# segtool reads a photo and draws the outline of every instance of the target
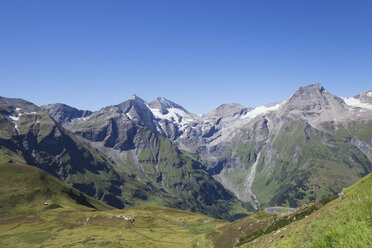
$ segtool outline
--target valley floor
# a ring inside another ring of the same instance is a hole
[[[70,211],[63,209],[55,209],[43,211],[37,214],[25,215],[6,215],[0,217],[0,247],[165,247],[213,247],[210,241],[204,239],[204,234],[208,232],[214,228],[223,224],[224,222],[201,215],[173,209],[149,206],[144,206],[127,210],[101,211]],[[134,223],[124,218],[134,218]]]

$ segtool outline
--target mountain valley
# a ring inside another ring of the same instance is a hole
[[[197,212],[216,218],[232,221],[267,207],[276,205],[296,207],[318,199],[338,193],[372,171],[372,91],[363,92],[354,97],[346,98],[335,96],[318,84],[299,88],[288,100],[254,108],[247,108],[235,103],[224,104],[214,109],[204,116],[192,114],[179,105],[161,97],[149,103],[135,95],[120,104],[105,107],[97,111],[80,110],[63,104],[52,104],[39,107],[22,99],[0,97],[0,163],[19,163],[35,166],[57,177],[86,194],[116,208],[124,208],[151,204]]]
[[[87,116],[61,120],[61,124],[67,129],[86,140],[102,151],[118,164],[122,163],[130,157],[141,174],[154,181],[162,177],[162,171],[156,171],[159,160],[157,149],[153,145],[159,143],[158,139],[170,142],[187,156],[199,162],[200,166],[236,196],[240,200],[250,205],[250,210],[257,210],[261,207],[276,205],[284,205],[294,207],[325,196],[335,194],[372,171],[372,91],[366,91],[353,98],[338,97],[330,93],[318,84],[299,88],[288,100],[255,108],[246,108],[238,104],[224,104],[214,109],[204,116],[199,116],[191,113],[179,105],[164,98],[158,98],[148,103],[136,96],[120,104],[106,107]],[[60,116],[72,116],[73,112],[50,105],[43,107],[55,120]]]

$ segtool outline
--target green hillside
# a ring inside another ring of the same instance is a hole
[[[287,227],[281,234],[285,237],[281,239],[276,235],[271,234],[263,237],[257,241],[257,247],[267,247],[267,242],[271,240],[274,243],[268,247],[309,247],[313,248],[330,247],[372,247],[372,175],[370,174],[352,186],[344,190],[344,196],[330,203],[325,207],[301,221],[295,222]],[[249,244],[245,247],[251,247]]]
[[[321,248],[326,247],[372,247],[372,175],[370,174],[353,185],[343,191],[344,196],[338,197],[328,197],[312,203],[301,206],[291,213],[279,215],[270,214],[262,211],[256,214],[216,228],[207,234],[207,237],[212,240],[216,248],[243,247],[292,247],[296,248],[301,247]]]
[[[38,168],[31,166],[19,164],[0,164],[0,213],[2,216],[6,216],[10,214],[27,213],[35,213],[44,210],[62,208],[76,210],[109,210],[113,208],[80,192],[56,178]]]

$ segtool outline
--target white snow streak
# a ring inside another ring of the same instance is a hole
[[[19,118],[21,115],[20,113],[19,116],[15,117],[17,116],[9,116],[9,117],[15,125],[15,129],[19,132],[18,126],[17,123],[19,119]]]
[[[368,109],[372,110],[372,104],[366,103],[362,103],[359,99],[355,98],[343,98],[342,96],[342,98],[346,104],[350,106],[356,108],[354,107]]]
[[[270,111],[274,111],[278,109],[278,108],[283,105],[280,103],[270,107],[265,106],[261,106],[254,109],[250,111],[241,118],[253,118],[259,115],[264,114]]]
[[[255,161],[250,170],[245,186],[247,190],[248,196],[250,197],[252,206],[257,210],[259,209],[260,203],[257,199],[256,195],[252,192],[252,186],[254,178],[255,178],[257,165],[259,161],[261,153],[260,151],[257,155],[256,161]]]
[[[194,122],[194,119],[187,113],[180,109],[176,108],[168,108],[168,113],[164,115],[161,113],[159,109],[155,108],[150,108],[151,112],[153,113],[156,118],[161,119],[165,119],[175,123],[181,124],[190,123]]]
[[[12,121],[17,122],[19,119],[19,117],[13,116],[9,116],[9,117]]]

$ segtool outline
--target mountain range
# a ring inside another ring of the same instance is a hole
[[[299,88],[288,100],[254,108],[247,108],[235,103],[224,104],[214,109],[204,116],[199,116],[164,98],[158,98],[149,103],[135,95],[120,104],[105,107],[98,111],[84,111],[62,104],[52,104],[39,107],[22,99],[0,98],[0,163],[23,163],[35,166],[54,175],[83,192],[114,207],[121,208],[144,204],[155,204],[203,213],[213,217],[231,220],[237,219],[267,206],[281,205],[294,207],[313,200],[337,193],[372,171],[372,91],[365,91],[354,97],[346,98],[334,96],[319,84]]]

